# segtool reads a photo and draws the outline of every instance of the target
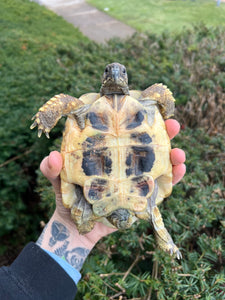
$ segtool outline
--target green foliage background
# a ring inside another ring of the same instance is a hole
[[[225,85],[225,60],[224,56],[225,32],[222,28],[207,28],[203,25],[176,35],[163,34],[159,35],[149,34],[145,37],[137,35],[126,41],[113,40],[104,46],[91,42],[65,21],[44,8],[26,0],[5,0],[0,3],[1,18],[0,23],[0,141],[0,195],[1,203],[0,210],[1,264],[11,262],[26,242],[37,239],[41,229],[39,224],[42,219],[45,223],[54,207],[54,198],[49,187],[37,170],[41,160],[52,149],[59,147],[63,121],[51,132],[51,140],[37,138],[37,132],[30,131],[31,118],[42,104],[54,95],[61,92],[70,94],[78,97],[84,93],[99,90],[101,74],[106,64],[113,61],[118,61],[126,65],[129,74],[130,88],[143,89],[156,82],[163,82],[172,90],[177,100],[177,111],[176,118],[182,122],[182,132],[173,142],[173,147],[183,148],[187,155],[187,173],[182,182],[175,186],[171,197],[160,206],[167,228],[180,248],[184,257],[180,263],[156,249],[149,225],[145,222],[138,222],[129,230],[111,235],[99,243],[87,261],[82,271],[83,278],[79,284],[77,299],[156,299],[223,299],[225,291],[225,279],[224,268],[225,258],[224,241],[225,155],[224,126],[214,125],[223,122],[225,109],[223,100]],[[208,93],[213,96],[214,110],[208,107],[204,99]],[[195,112],[195,122],[192,117],[194,106]],[[216,112],[216,107],[220,107],[220,113]]]

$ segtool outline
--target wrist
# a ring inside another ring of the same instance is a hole
[[[64,259],[77,270],[80,270],[86,258],[95,244],[94,242],[89,240],[86,236],[80,235],[75,225],[72,220],[64,219],[55,211],[55,212],[44,229],[42,233],[37,242],[40,247],[55,254],[61,258]]]

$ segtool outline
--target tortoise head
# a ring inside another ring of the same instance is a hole
[[[118,94],[125,95],[129,95],[128,80],[128,78],[125,66],[121,64],[114,62],[115,63],[108,64],[105,69],[102,79],[102,85],[100,90],[100,94],[103,95]]]

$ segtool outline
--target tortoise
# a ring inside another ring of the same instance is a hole
[[[61,94],[55,96],[45,103],[36,114],[31,129],[38,125],[38,136],[40,137],[43,131],[49,139],[49,133],[62,116],[67,116],[61,149],[63,160],[63,168],[60,175],[62,198],[64,206],[71,209],[71,215],[80,233],[84,234],[91,231],[96,221],[99,221],[119,229],[127,229],[138,219],[148,220],[152,223],[158,246],[180,260],[181,254],[164,225],[163,220],[157,205],[172,193],[172,166],[170,160],[170,140],[166,131],[164,120],[172,116],[174,112],[175,100],[170,90],[164,84],[155,84],[142,91],[128,89],[128,76],[125,66],[116,62],[107,65],[104,71],[100,93],[90,93],[82,95],[79,99],[69,95]]]

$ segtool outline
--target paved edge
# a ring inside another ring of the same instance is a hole
[[[124,39],[132,36],[136,31],[131,27],[113,18],[105,13],[90,5],[83,0],[34,0],[38,3],[45,6],[49,9],[53,11],[57,14],[61,16],[67,21],[72,24],[76,27],[86,36],[92,40],[98,43],[106,43],[109,39],[116,38]]]

